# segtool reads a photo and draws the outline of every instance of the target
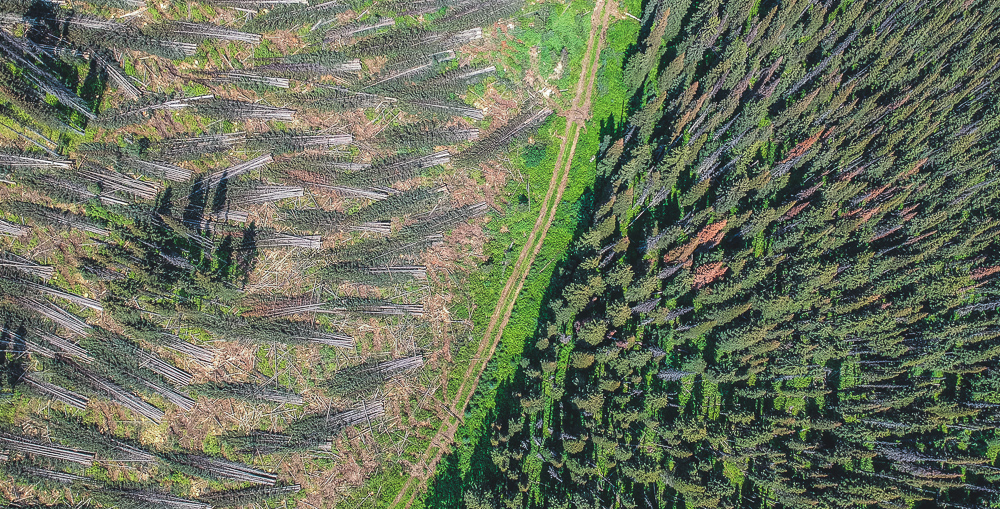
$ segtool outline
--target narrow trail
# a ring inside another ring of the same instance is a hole
[[[461,421],[457,416],[463,415],[473,395],[488,362],[494,354],[512,313],[517,296],[522,289],[530,269],[541,249],[567,185],[570,171],[578,140],[589,114],[596,75],[600,65],[600,53],[613,9],[605,8],[606,0],[598,0],[593,11],[590,32],[580,74],[570,108],[561,112],[568,119],[550,183],[537,220],[501,293],[488,327],[457,392],[448,417],[444,419],[426,451],[419,458],[413,472],[389,507],[399,507],[406,496],[405,508],[410,508],[418,493],[420,485],[414,486],[415,481],[425,482],[433,475],[439,462],[447,451],[447,445],[451,443]]]

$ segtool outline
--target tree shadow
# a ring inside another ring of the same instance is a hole
[[[106,70],[100,65],[96,59],[92,59],[89,64],[87,75],[79,89],[79,96],[89,104],[90,110],[96,112],[103,98],[106,89],[107,77]]]
[[[238,281],[241,287],[245,287],[249,280],[250,275],[254,270],[259,252],[257,246],[258,229],[255,222],[251,222],[243,231],[242,238],[236,252],[236,261],[239,272]]]
[[[234,262],[234,254],[235,248],[232,235],[226,235],[223,241],[214,252],[215,268],[213,272],[213,279],[218,281],[227,280],[232,277],[236,265]]]
[[[188,202],[182,214],[182,220],[185,224],[193,226],[200,232],[202,231],[201,226],[205,209],[206,210],[208,189],[203,176],[199,175],[194,181],[188,196]]]
[[[219,183],[216,187],[213,197],[210,211],[216,214],[221,212],[226,208],[229,183],[228,173],[224,173]]]
[[[9,317],[0,333],[0,394],[14,389],[25,372],[24,360],[27,350],[24,338],[27,334],[27,330],[22,323],[15,325],[15,320]]]

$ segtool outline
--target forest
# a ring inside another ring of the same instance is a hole
[[[473,296],[462,284],[483,258],[484,225],[505,223],[507,154],[549,122],[553,109],[524,88],[503,49],[509,39],[502,28],[525,7],[519,0],[457,0],[383,1],[213,0],[190,2],[8,0],[0,3],[0,503],[12,507],[134,508],[333,507],[361,493],[365,481],[405,459],[409,450],[429,440],[423,429],[440,420],[437,390],[466,359],[468,320],[458,314]]]
[[[1000,4],[987,0],[528,0],[66,0],[0,0],[0,503],[16,508],[411,507],[444,508],[1000,508],[1000,183],[995,176],[1000,130]]]
[[[970,508],[1000,507],[1000,285],[1000,182],[996,179],[1000,5],[989,1],[944,2],[893,0],[646,0],[635,16],[642,26],[620,64],[628,92],[611,115],[593,119],[591,128],[601,130],[601,147],[590,164],[597,180],[584,196],[576,235],[549,284],[541,319],[518,359],[515,373],[498,386],[488,417],[440,466],[422,506],[479,508]]]

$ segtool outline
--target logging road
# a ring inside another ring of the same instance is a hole
[[[399,507],[405,501],[405,507],[409,508],[422,488],[427,489],[426,481],[432,477],[439,462],[452,442],[460,422],[459,416],[463,415],[474,394],[482,374],[495,351],[511,315],[517,297],[553,221],[567,184],[577,143],[590,111],[593,89],[600,62],[600,54],[613,7],[608,7],[605,0],[598,0],[593,11],[590,33],[571,107],[560,113],[566,116],[566,126],[548,190],[540,210],[540,214],[522,249],[503,290],[484,336],[449,409],[449,415],[444,419],[426,451],[419,458],[411,474],[389,507]]]

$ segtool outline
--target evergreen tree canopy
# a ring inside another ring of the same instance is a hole
[[[497,393],[516,396],[498,404],[497,419],[487,431],[486,459],[461,479],[467,507],[1000,507],[998,454],[998,300],[1000,183],[996,180],[1000,6],[996,2],[790,1],[652,0],[644,3],[641,34],[622,69],[632,94],[625,118],[612,123],[595,162],[598,178],[582,216],[585,224],[550,292],[549,309],[512,382]],[[429,505],[449,489],[443,483],[432,487]]]

